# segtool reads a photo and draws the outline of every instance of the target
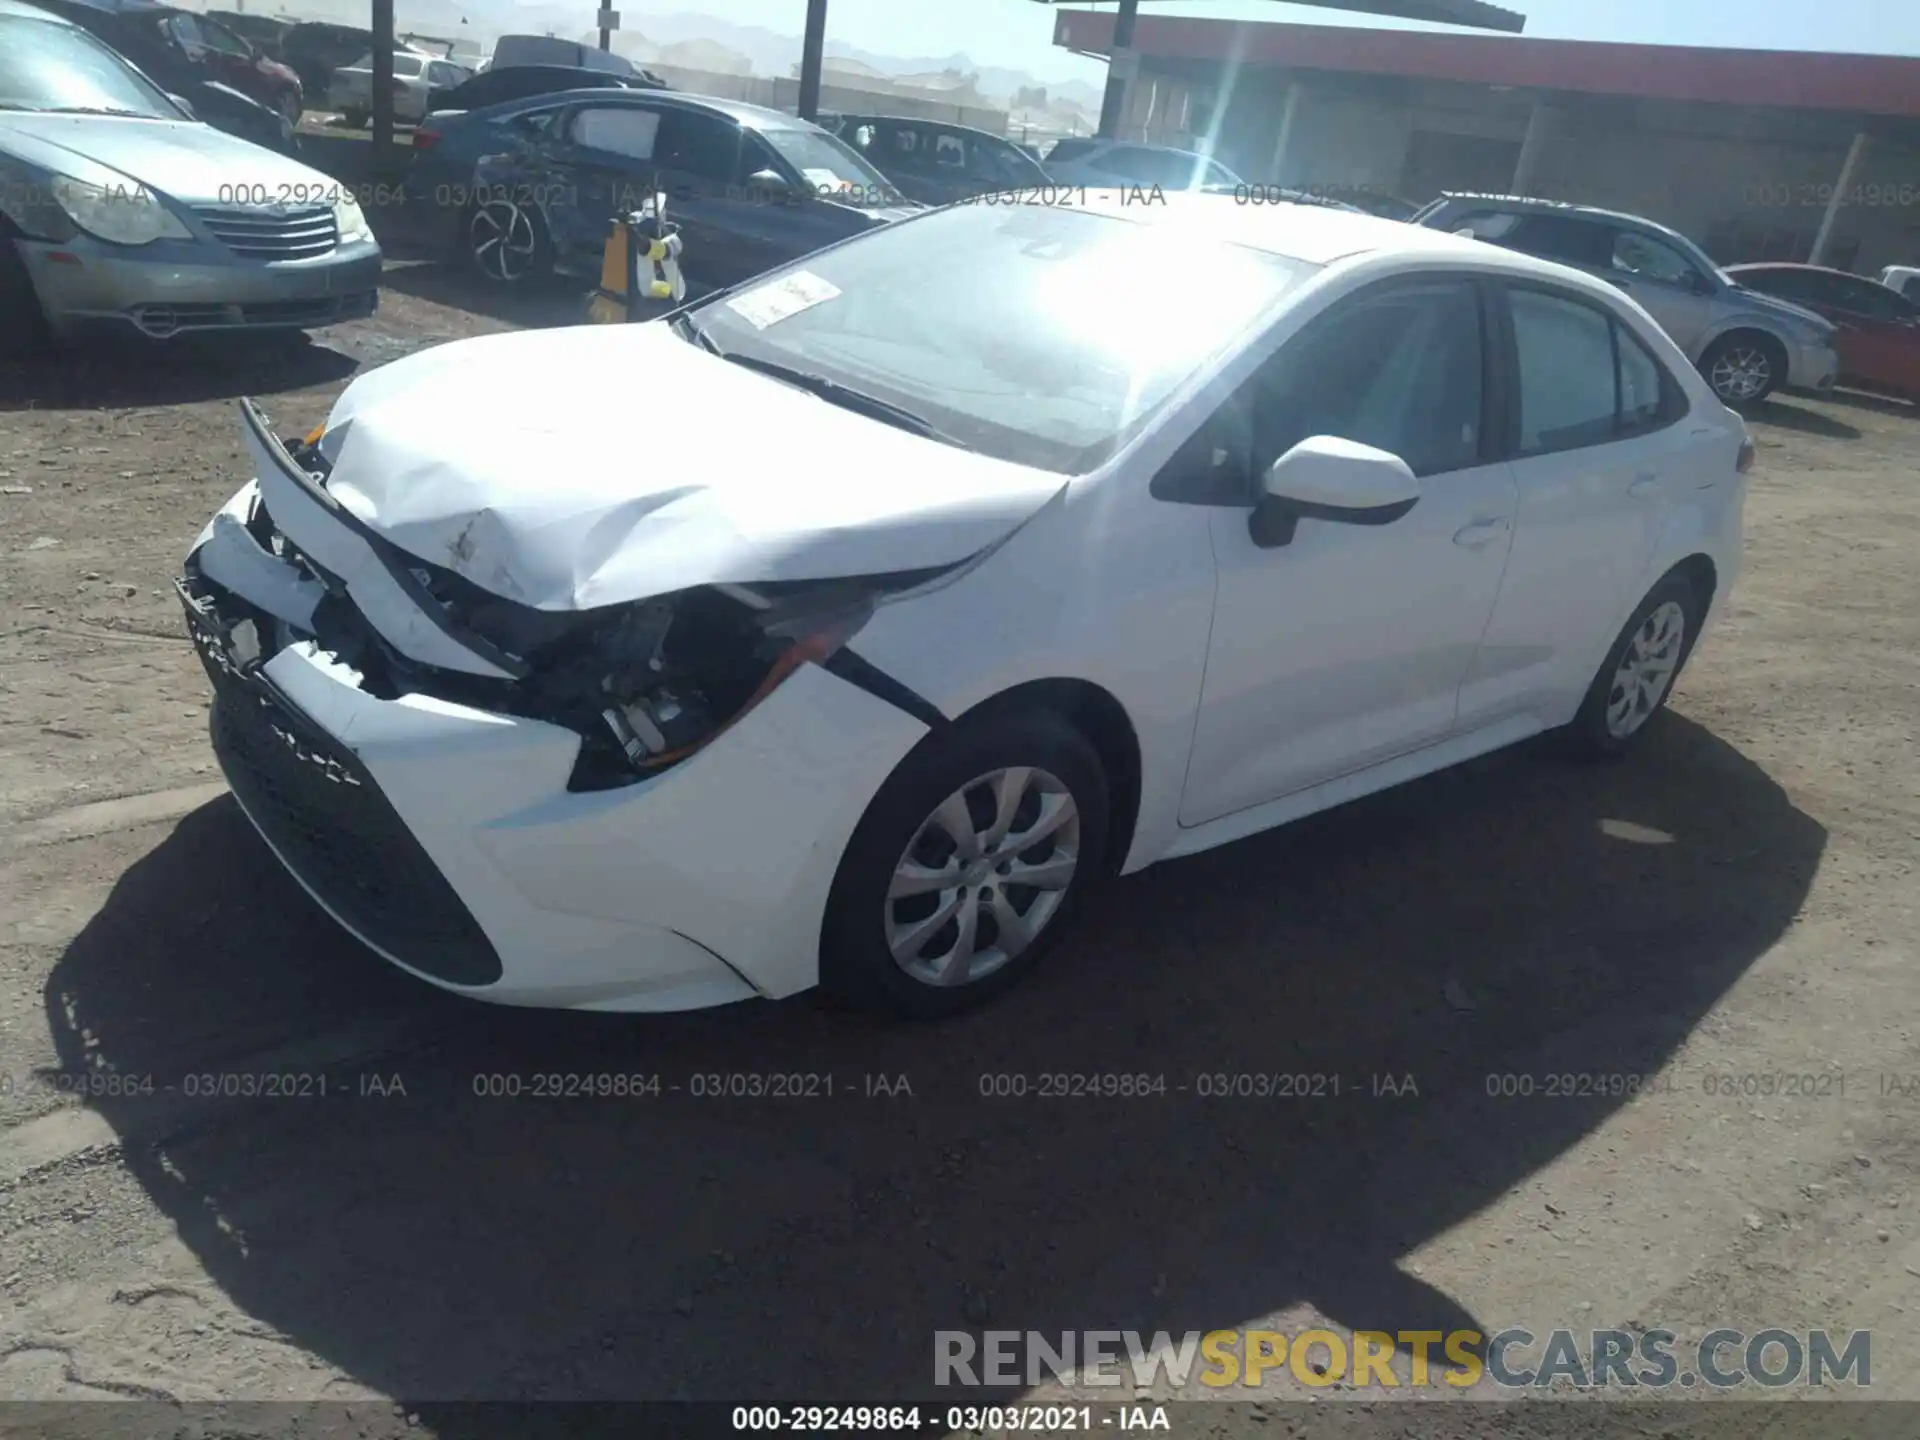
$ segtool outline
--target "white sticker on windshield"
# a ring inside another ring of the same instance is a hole
[[[758,329],[762,329],[840,295],[839,289],[825,279],[806,271],[798,271],[727,300],[728,307]]]
[[[852,182],[840,176],[829,168],[802,168],[802,175],[817,192],[825,193],[852,188]]]

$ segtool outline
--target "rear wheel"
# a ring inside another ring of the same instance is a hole
[[[1108,784],[1095,750],[1076,728],[1050,711],[1007,712],[961,726],[915,751],[877,793],[846,851],[835,879],[822,935],[821,978],[826,993],[843,1002],[911,1018],[934,1018],[970,1008],[1001,993],[1035,968],[1069,925],[1084,894],[1103,872],[1109,811]]]
[[[1738,331],[1717,339],[1701,357],[1699,369],[1717,396],[1726,404],[1736,408],[1759,403],[1786,381],[1788,359],[1783,347],[1771,337],[1752,331]]]
[[[1686,576],[1677,573],[1666,576],[1645,597],[1612,646],[1566,734],[1576,749],[1592,756],[1608,757],[1624,753],[1639,737],[1649,719],[1665,705],[1696,640],[1703,616],[1701,603]]]

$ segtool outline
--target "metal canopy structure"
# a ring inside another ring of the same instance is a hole
[[[1524,30],[1525,16],[1478,0],[1284,0],[1289,3],[1391,18],[1405,19],[1518,34]],[[1119,0],[1098,134],[1103,138],[1115,138],[1125,110],[1127,92],[1137,70],[1138,58],[1131,48],[1140,0]],[[1041,4],[1072,4],[1074,0],[1035,0]],[[809,0],[824,9],[825,0]]]

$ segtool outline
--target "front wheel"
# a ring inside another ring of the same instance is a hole
[[[1702,356],[1698,367],[1716,395],[1728,406],[1738,408],[1759,403],[1785,382],[1788,363],[1784,349],[1770,337],[1749,332],[1737,332],[1717,339]]]
[[[1638,739],[1648,721],[1666,702],[1695,641],[1704,616],[1693,587],[1683,574],[1669,574],[1647,594],[1610,649],[1566,735],[1576,749],[1592,756],[1609,757],[1622,754]]]
[[[1108,783],[1094,748],[1076,728],[1052,712],[1036,710],[963,721],[954,731],[923,743],[877,793],[848,847],[833,884],[822,935],[822,986],[834,1000],[909,1018],[933,1018],[959,1012],[997,996],[1033,969],[1064,932],[1085,893],[1104,870],[1109,809]]]
[[[552,254],[544,223],[536,210],[512,198],[503,197],[477,202],[469,212],[463,233],[466,258],[475,271],[490,283],[501,286],[515,286],[537,278],[551,270]]]

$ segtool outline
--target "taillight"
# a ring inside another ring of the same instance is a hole
[[[414,149],[425,150],[433,148],[438,142],[441,137],[437,132],[417,128],[413,136],[412,144]]]
[[[1736,472],[1744,475],[1749,473],[1756,459],[1757,453],[1756,447],[1750,435],[1743,434],[1736,463]]]

